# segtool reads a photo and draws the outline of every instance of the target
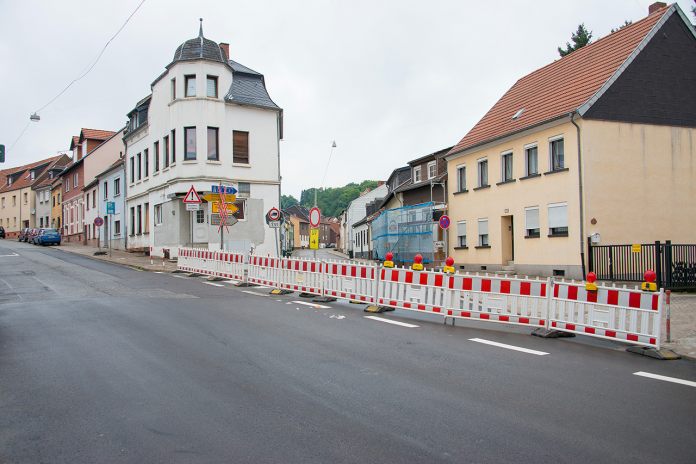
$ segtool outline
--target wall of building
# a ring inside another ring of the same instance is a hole
[[[34,191],[35,212],[34,219],[36,226],[46,228],[50,227],[51,207],[50,185],[46,185]]]
[[[61,180],[60,179],[52,185],[51,190],[51,227],[58,229],[63,234],[62,200],[62,193],[63,189]]]
[[[125,228],[127,221],[124,213],[125,209],[125,171],[122,169],[115,169],[99,177],[99,213],[104,222],[99,235],[101,237],[103,246],[108,247],[110,242],[113,249],[125,249],[126,241],[126,235]],[[107,215],[107,202],[114,202],[115,214],[111,215]],[[118,194],[115,194],[114,184],[116,179],[119,179],[120,190]],[[120,229],[119,233],[115,233],[115,224],[118,220]],[[106,196],[103,194],[106,190]]]
[[[696,129],[590,120],[583,120],[582,131],[584,175],[586,237],[596,232],[601,234],[601,244],[645,244],[668,240],[677,243],[696,244]]]
[[[487,270],[500,270],[512,258],[511,253],[514,239],[514,263],[516,271],[542,275],[551,275],[554,270],[564,270],[566,276],[581,278],[578,176],[577,153],[577,137],[575,127],[566,119],[470,151],[464,156],[448,160],[448,179],[457,179],[457,167],[466,164],[467,193],[456,194],[457,187],[451,188],[448,197],[451,225],[449,229],[448,254],[454,258],[456,269],[479,271],[484,265]],[[568,237],[549,237],[548,220],[548,205],[567,201]],[[564,158],[566,171],[550,173],[550,155],[549,138],[564,136]],[[525,179],[524,146],[537,143],[539,176]],[[525,207],[539,207],[540,238],[525,238]],[[501,152],[513,151],[513,174],[514,182],[498,185],[501,180]],[[488,183],[490,187],[477,190],[477,161],[486,157],[488,161]],[[478,248],[478,219],[488,218],[489,248]],[[457,248],[457,221],[466,221],[468,249]]]

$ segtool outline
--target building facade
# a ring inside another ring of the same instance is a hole
[[[121,158],[111,166],[101,173],[96,176],[99,187],[98,201],[99,203],[98,210],[104,224],[101,228],[100,233],[101,241],[103,247],[118,250],[122,250],[126,249],[126,243],[127,235],[125,231],[126,217],[125,213],[126,209],[126,203],[125,160]],[[108,208],[108,203],[114,203],[114,213],[109,215]]]
[[[198,211],[189,212],[182,201],[193,186],[202,198],[221,182],[238,190],[234,205],[238,211],[232,214],[238,222],[224,231],[224,247],[231,250],[273,254],[277,253],[276,234],[265,222],[265,215],[271,208],[280,206],[280,181],[279,142],[282,137],[282,111],[268,96],[263,75],[229,59],[227,44],[219,44],[205,38],[201,27],[198,37],[187,41],[178,47],[166,71],[151,84],[152,94],[139,102],[129,114],[129,125],[123,139],[126,146],[127,217],[128,249],[148,251],[151,246],[156,255],[168,250],[175,257],[179,246],[200,246],[213,249],[220,249],[219,214],[215,204],[204,199]]]

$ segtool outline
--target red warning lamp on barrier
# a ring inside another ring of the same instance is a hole
[[[413,270],[417,270],[422,271],[423,269],[422,260],[422,256],[419,254],[417,254],[414,258],[414,263],[412,267]]]
[[[384,263],[384,267],[394,267],[394,264],[392,260],[393,258],[393,254],[390,252],[389,251],[386,255],[386,260]]]
[[[641,289],[645,291],[657,291],[657,285],[655,281],[657,277],[656,273],[652,270],[649,270],[644,273],[644,278],[645,282],[641,284]]]
[[[589,291],[597,291],[597,285],[595,284],[597,277],[595,273],[590,271],[587,275],[587,279],[588,283],[586,283],[586,290]]]
[[[453,268],[454,260],[452,257],[448,257],[445,262],[446,266],[443,268],[443,272],[448,273],[455,273],[454,266]]]

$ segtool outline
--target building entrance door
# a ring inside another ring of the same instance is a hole
[[[514,262],[514,220],[512,215],[501,217],[501,236],[502,264],[504,266],[508,266],[510,262]]]
[[[194,243],[208,243],[208,227],[206,210],[200,209],[191,213],[191,218],[192,241]]]

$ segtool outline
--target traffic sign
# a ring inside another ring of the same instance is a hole
[[[439,224],[442,229],[447,229],[450,225],[450,220],[448,216],[444,215],[440,217]]]
[[[95,226],[100,227],[102,226],[104,222],[102,218],[100,217],[96,217],[94,221]]]
[[[107,213],[108,215],[112,215],[115,214],[115,202],[107,202]]]
[[[211,202],[217,202],[221,201],[220,194],[207,194],[201,198],[206,201]],[[225,195],[225,201],[228,203],[232,203],[236,202],[236,195],[231,194],[229,195]]]
[[[224,193],[227,195],[234,195],[238,192],[237,191],[234,187],[227,186]],[[212,193],[214,194],[218,194],[220,193],[220,189],[218,185],[213,185],[211,189]]]
[[[309,222],[310,220],[311,227],[315,228],[318,227],[321,219],[321,212],[318,207],[313,207],[310,211],[309,218]]]
[[[211,217],[211,225],[217,225],[221,226],[221,219],[219,214],[211,214],[210,219]],[[238,221],[237,217],[231,216],[230,217],[226,219],[226,226],[231,226],[235,225]]]
[[[186,210],[189,211],[198,211],[200,208],[200,204],[198,203],[187,203],[186,206]]]
[[[236,213],[239,209],[232,203],[227,203],[227,210],[228,214],[232,214]],[[220,209],[219,202],[213,202],[212,205],[212,213],[216,214],[220,212]]]
[[[201,200],[198,194],[193,186],[192,186],[183,201],[183,203],[201,203]]]
[[[280,228],[281,226],[281,222],[279,221],[269,221],[268,224],[270,228]]]
[[[270,221],[278,221],[280,218],[280,212],[277,208],[273,207],[275,208],[271,208],[268,213],[268,217]]]
[[[310,229],[310,249],[317,249],[319,248],[318,243],[319,245],[319,230],[317,229]]]

